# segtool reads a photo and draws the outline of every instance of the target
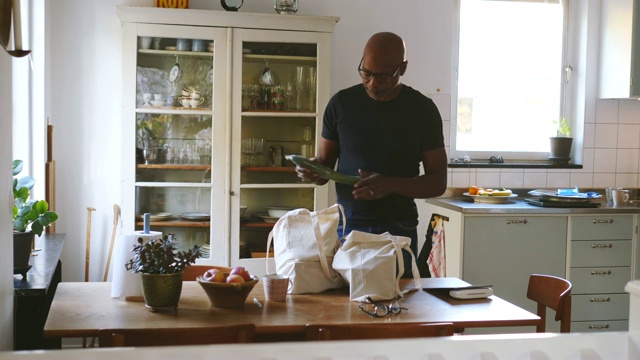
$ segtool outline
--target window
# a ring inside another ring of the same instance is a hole
[[[564,40],[566,36],[566,0],[459,0],[458,78],[457,89],[457,116],[453,124],[450,156],[457,157],[468,155],[474,159],[486,159],[492,156],[502,155],[505,160],[545,160],[549,154],[549,137],[554,136],[557,125],[552,122],[568,115],[563,110],[564,60]]]

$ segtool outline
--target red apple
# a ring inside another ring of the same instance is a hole
[[[251,281],[252,279],[251,275],[244,267],[238,266],[236,267],[235,267],[230,271],[230,275],[238,275],[242,277],[244,281]]]
[[[213,282],[225,282],[225,276],[223,272],[218,269],[209,269],[203,274],[202,278],[204,281]]]
[[[231,274],[227,277],[226,282],[227,283],[244,283],[245,281],[242,276],[234,274]]]

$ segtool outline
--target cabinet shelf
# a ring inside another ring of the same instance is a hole
[[[287,62],[296,63],[307,62],[315,64],[317,61],[317,57],[305,56],[281,55],[254,54],[253,54],[244,54],[242,58],[246,61],[262,62],[267,60],[270,61],[274,61],[286,63]]]
[[[139,169],[143,169],[166,170],[193,170],[195,171],[208,170],[212,169],[210,165],[194,165],[172,164],[138,164],[135,166]]]
[[[303,117],[307,118],[312,117],[316,117],[317,114],[313,112],[285,111],[287,110],[243,110],[242,116],[263,117]]]
[[[257,172],[282,172],[295,173],[295,167],[242,167],[243,172],[244,171]]]
[[[136,109],[136,113],[161,114],[191,115],[211,115],[212,110],[207,108],[192,108],[169,106],[161,106],[155,107],[153,106],[137,107]]]
[[[275,223],[257,222],[249,222],[247,223],[242,223],[241,226],[247,228],[274,228],[272,227],[276,224]]]
[[[213,57],[214,52],[210,51],[205,52],[189,51],[167,50],[143,49],[138,49],[138,53],[142,54],[170,56],[183,56],[206,57]]]
[[[192,227],[205,228],[210,227],[210,222],[206,221],[186,221],[179,219],[163,221],[150,221],[150,225],[154,227],[183,227],[187,228]],[[144,222],[137,221],[135,226],[144,226]]]

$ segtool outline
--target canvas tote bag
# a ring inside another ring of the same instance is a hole
[[[413,253],[410,248],[411,239],[408,237],[391,235],[387,232],[378,235],[354,230],[346,238],[344,242],[335,255],[332,265],[348,283],[350,287],[350,299],[354,301],[363,301],[367,296],[376,301],[381,300],[393,299],[415,289],[421,289],[420,275]],[[400,279],[405,271],[411,271],[413,276],[413,286],[401,291],[399,285]],[[412,269],[404,269],[402,249],[408,250],[412,258]]]
[[[335,252],[340,245],[340,241],[337,231],[340,213],[344,218],[344,210],[341,205],[336,204],[328,208],[314,212],[303,208],[290,211],[278,220],[269,234],[267,246],[267,260],[272,241],[274,248],[274,257],[277,274],[289,276],[292,283],[289,293],[293,294],[316,293],[346,286],[345,282],[331,266]],[[269,269],[269,262],[267,261],[267,273],[271,273]]]

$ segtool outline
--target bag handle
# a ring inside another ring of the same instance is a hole
[[[268,237],[267,247],[266,251],[265,260],[266,274],[271,274],[269,271],[269,261],[270,250],[273,238],[273,231],[270,231]]]
[[[328,278],[332,281],[336,281],[340,276],[337,272],[333,272],[333,277],[328,262],[326,252],[324,246],[322,242],[322,236],[320,227],[318,223],[317,217],[317,213],[310,213],[315,235],[316,240],[316,244],[318,248],[319,256],[322,269],[324,274]],[[337,206],[343,218],[343,222],[346,221],[344,210],[341,204],[337,204],[325,210],[331,209],[336,206]],[[344,235],[345,224],[343,224],[343,237]]]
[[[419,270],[413,252],[409,246],[405,243],[403,247],[396,236],[392,236],[387,233],[385,233],[394,246],[396,253],[397,257],[397,261],[399,269],[395,284],[396,290],[395,288],[396,293],[402,296],[410,291],[422,288],[421,284],[421,280]],[[404,258],[402,254],[402,249],[407,250],[411,256],[412,272],[414,283],[414,288],[409,288],[401,291],[399,287],[399,283],[401,278],[405,271],[404,266]]]

